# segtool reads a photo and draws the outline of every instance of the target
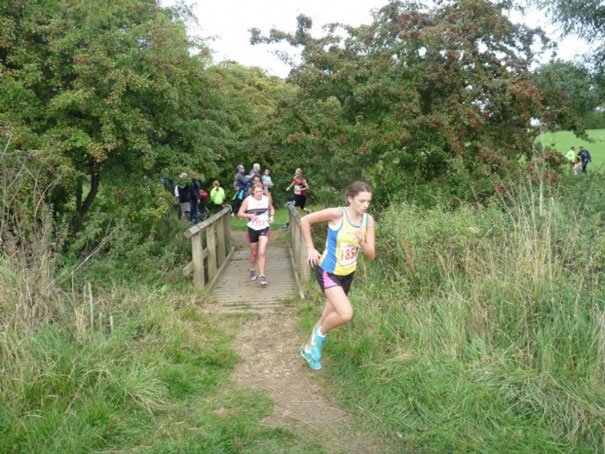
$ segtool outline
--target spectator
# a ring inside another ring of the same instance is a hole
[[[582,165],[580,159],[576,157],[573,162],[572,169],[572,175],[575,176],[576,176],[583,172]]]
[[[588,150],[587,150],[582,146],[580,146],[579,149],[578,153],[578,157],[580,158],[582,165],[582,171],[585,175],[586,173],[587,167],[589,162],[591,162],[591,156]]]
[[[261,177],[261,173],[260,172],[261,168],[259,163],[254,163],[248,175],[248,178],[252,179],[254,176],[258,176]]]
[[[196,223],[200,221],[201,185],[201,181],[195,178],[190,181],[189,185],[189,189],[191,193],[191,211],[189,217],[189,221]]]
[[[269,169],[265,169],[263,173],[262,180],[263,185],[268,192],[272,192],[273,183],[271,178]]]
[[[179,176],[179,180],[175,186],[174,192],[179,204],[178,217],[184,220],[189,219],[191,214],[192,208],[191,209],[192,200],[196,198],[196,196],[193,192],[192,184],[188,181],[188,175],[186,172],[182,172]]]
[[[242,202],[247,195],[248,190],[250,186],[250,181],[251,177],[245,175],[245,167],[241,164],[237,166],[237,171],[235,175],[234,182],[235,194],[234,199],[234,208],[233,213],[237,213]]]
[[[577,154],[576,150],[574,146],[572,146],[565,156],[568,161],[570,173],[573,174],[573,172],[574,162],[577,156]]]
[[[212,203],[211,207],[213,211],[218,211],[225,206],[225,193],[218,180],[214,180],[212,184],[212,189],[210,193],[210,199]]]

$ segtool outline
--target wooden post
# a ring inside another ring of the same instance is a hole
[[[300,244],[299,225],[295,216],[294,217],[291,210],[289,213],[289,222],[291,237],[293,244],[292,248],[295,255],[295,262],[297,267],[297,271],[300,275],[300,262],[299,258],[300,252]]]
[[[217,256],[216,237],[216,233],[214,223],[206,228],[207,236],[208,263],[208,281],[210,282],[214,277],[217,273]]]
[[[193,279],[194,287],[198,289],[203,289],[205,284],[204,279],[203,255],[202,244],[202,235],[200,230],[194,234],[191,238],[192,253],[193,273]]]
[[[307,262],[307,246],[300,227],[300,216],[295,207],[289,205],[288,210],[288,217],[290,229],[292,257],[295,269],[302,281],[307,280],[310,276],[310,268]]]
[[[231,237],[230,220],[230,216],[228,210],[226,209],[224,216],[223,214],[224,236],[226,241],[225,242],[225,248],[227,254],[231,251]]]
[[[216,230],[217,242],[217,265],[220,269],[225,260],[226,254],[225,242],[226,242],[224,231],[225,232],[223,219],[219,219],[219,221],[215,223],[217,231]]]
[[[302,234],[302,230],[299,225],[298,229],[299,243],[299,249],[298,253],[299,259],[299,268],[300,268],[299,272],[302,280],[305,281],[309,279],[310,275],[310,268],[307,261],[307,245],[305,240]]]

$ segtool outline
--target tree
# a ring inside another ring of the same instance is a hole
[[[571,129],[580,134],[584,132],[584,125],[578,121],[599,106],[605,98],[602,89],[594,77],[586,67],[575,63],[558,60],[539,67],[535,72],[539,88],[547,99],[551,112],[559,112],[558,117],[551,122],[551,128],[556,129]]]
[[[448,191],[449,197],[468,198],[490,193],[503,175],[516,166],[520,154],[532,158],[532,143],[536,132],[530,128],[530,120],[543,114],[542,98],[529,69],[534,57],[533,44],[545,38],[540,31],[513,24],[504,16],[501,8],[485,0],[464,0],[456,2],[439,2],[436,8],[427,8],[405,2],[392,1],[376,13],[372,25],[356,27],[334,24],[328,26],[326,35],[319,38],[311,36],[311,19],[299,15],[296,32],[291,34],[273,30],[264,38],[258,30],[253,31],[252,41],[256,43],[286,42],[302,48],[302,63],[290,73],[289,80],[300,87],[297,97],[290,102],[290,115],[282,115],[293,129],[281,138],[283,148],[300,147],[299,153],[313,156],[317,162],[316,172],[326,169],[340,180],[337,187],[345,186],[354,178],[363,178],[374,183],[379,200],[386,201],[390,198],[408,193],[423,194],[428,201],[437,191]]]
[[[224,144],[225,149],[218,164],[221,168],[221,176],[225,179],[231,180],[235,171],[235,166],[240,163],[249,166],[254,162],[262,162],[264,166],[273,166],[272,156],[274,152],[271,147],[271,129],[267,126],[280,100],[295,90],[293,86],[288,84],[280,78],[267,75],[262,69],[254,67],[248,68],[233,62],[224,62],[209,68],[209,75],[223,100],[221,114],[225,120],[221,123],[227,125],[232,134],[229,142]]]
[[[144,177],[165,168],[185,167],[211,172],[216,171],[216,152],[210,137],[223,134],[214,127],[215,112],[220,110],[205,72],[208,52],[188,40],[183,22],[174,10],[160,8],[154,0],[126,0],[119,2],[77,2],[65,0],[32,0],[27,2],[4,2],[0,8],[2,23],[0,30],[0,63],[2,70],[0,89],[0,123],[5,133],[10,133],[16,148],[41,150],[49,165],[49,179],[63,189],[65,204],[59,208],[69,217],[73,232],[77,231],[93,204],[103,181],[108,185],[121,186],[124,191],[137,191],[135,181],[142,185]]]

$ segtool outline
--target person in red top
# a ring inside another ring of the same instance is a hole
[[[302,170],[301,168],[297,168],[293,179],[290,185],[286,188],[286,192],[290,190],[290,188],[294,187],[294,198],[293,205],[308,213],[310,211],[305,208],[306,201],[307,197],[307,191],[309,190],[309,186],[306,180],[303,176]],[[289,226],[288,222],[281,228],[287,229]]]
[[[305,211],[306,198],[306,194],[309,188],[307,181],[303,177],[302,169],[297,167],[292,183],[286,188],[286,192],[290,190],[290,188],[294,187],[294,205]]]

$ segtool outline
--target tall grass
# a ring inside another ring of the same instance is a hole
[[[365,413],[365,418],[393,442],[394,449],[417,449],[429,452],[449,451],[514,452],[595,452],[605,450],[605,284],[605,242],[602,235],[605,210],[587,212],[583,197],[603,200],[603,191],[595,180],[585,180],[582,190],[570,199],[562,195],[546,196],[521,184],[514,189],[496,206],[478,211],[464,208],[448,213],[440,209],[424,210],[408,205],[392,206],[379,220],[378,263],[362,268],[353,296],[357,315],[351,327],[334,331],[326,347],[326,367],[338,378],[343,400]]]

